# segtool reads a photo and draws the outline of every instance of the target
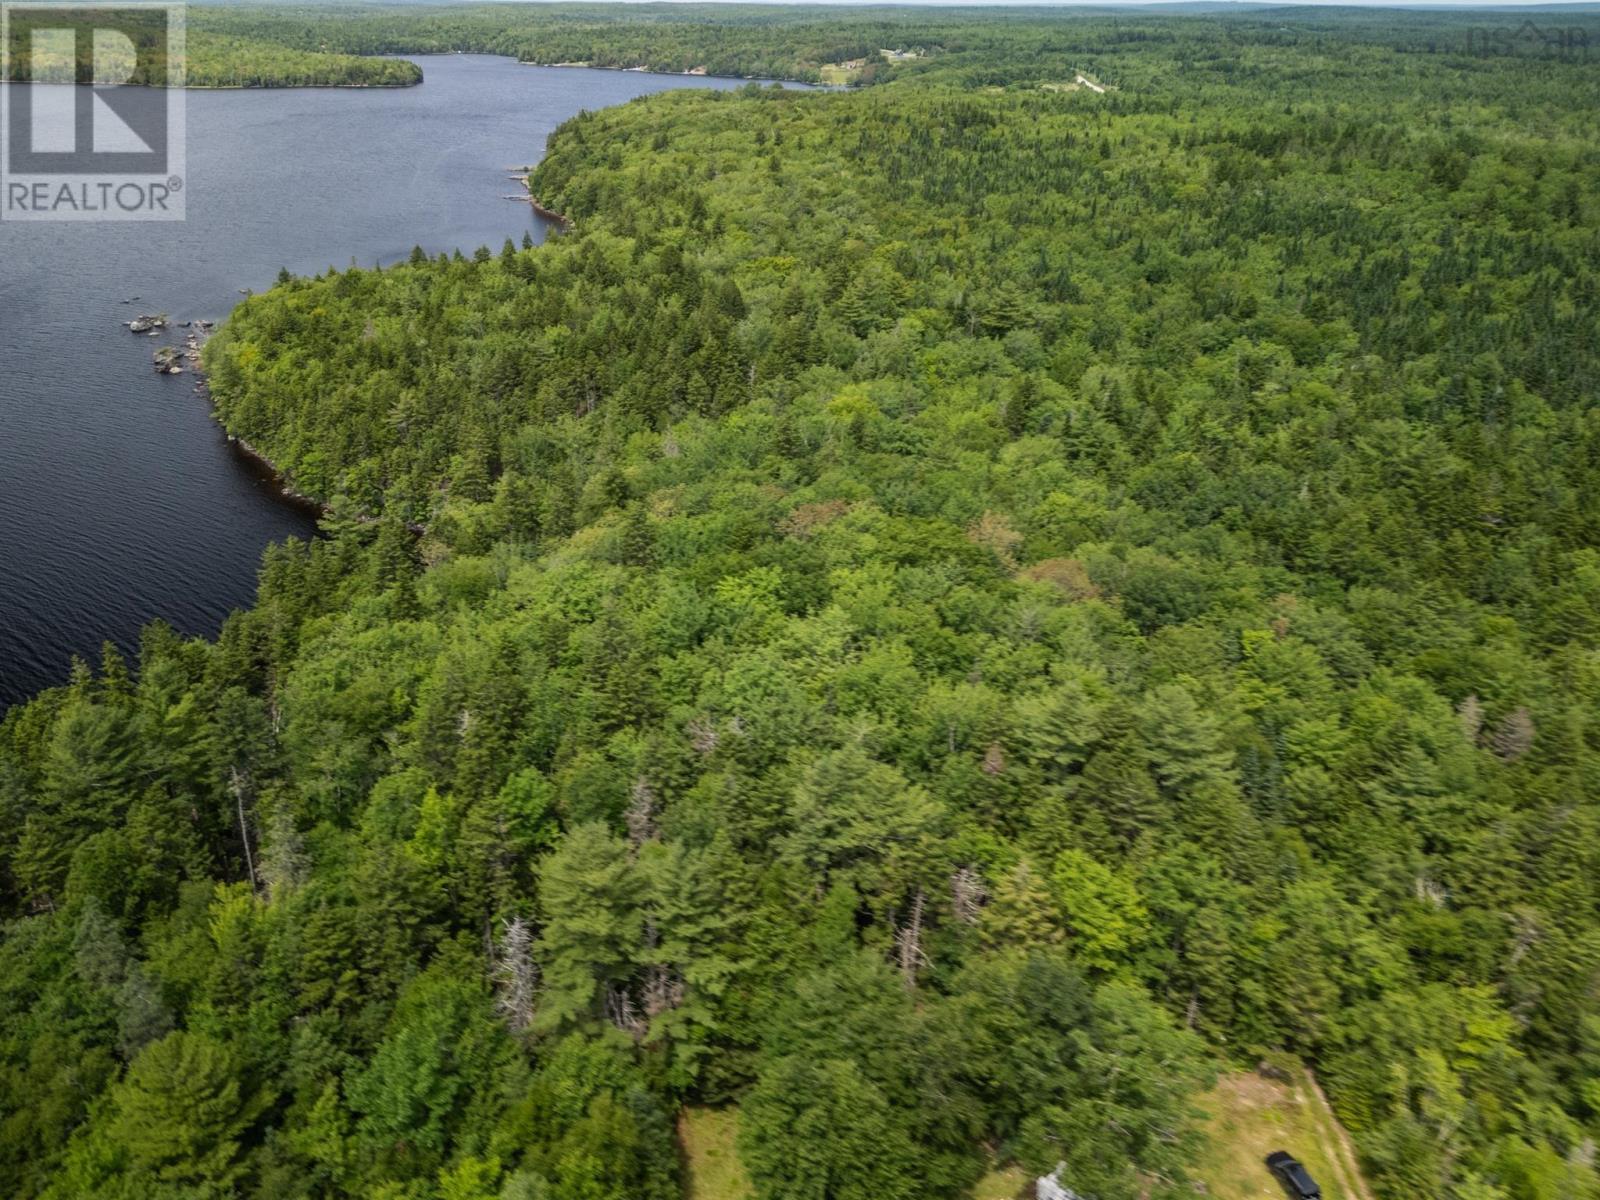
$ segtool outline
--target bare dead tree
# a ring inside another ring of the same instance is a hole
[[[1005,759],[1003,749],[999,742],[992,742],[987,749],[981,767],[985,774],[992,776],[1002,773],[1005,769]]]
[[[641,775],[634,782],[630,790],[630,803],[625,815],[631,847],[636,851],[646,842],[652,840],[656,835],[655,814],[656,796],[647,779]]]
[[[310,871],[310,863],[305,851],[304,843],[287,802],[280,797],[265,805],[265,837],[261,848],[259,873],[266,886],[269,898],[275,900],[302,884]]]
[[[1536,945],[1545,939],[1545,930],[1538,916],[1534,910],[1524,907],[1519,907],[1510,914],[1513,931],[1512,948],[1507,960],[1509,966],[1516,966],[1530,951]]]
[[[677,1007],[682,1003],[685,992],[685,984],[676,967],[669,963],[659,961],[651,964],[647,971],[643,991],[643,999],[646,1017],[653,1019],[661,1013]],[[654,916],[646,916],[644,931],[645,954],[652,955],[659,945],[659,933]]]
[[[1456,712],[1463,735],[1469,744],[1477,745],[1482,728],[1484,717],[1482,704],[1475,694],[1469,694],[1458,706]]]
[[[639,1011],[632,996],[625,987],[611,985],[607,987],[605,998],[605,1011],[607,1019],[618,1029],[629,1034],[637,1040],[642,1038],[647,1028],[647,1020]]]
[[[956,919],[968,925],[976,925],[980,919],[982,907],[989,897],[980,873],[971,864],[960,868],[950,876],[950,885],[953,911]]]
[[[931,965],[931,961],[922,948],[921,941],[925,902],[925,895],[919,887],[913,901],[908,922],[896,930],[895,939],[898,963],[904,984],[909,989],[916,988],[916,974],[919,968]]]
[[[1514,762],[1530,750],[1536,737],[1536,728],[1528,708],[1518,707],[1498,722],[1490,738],[1490,745],[1496,755],[1504,762]]]
[[[706,755],[713,753],[718,747],[721,740],[714,722],[709,716],[696,716],[687,725],[686,730],[689,735],[691,747],[699,754]]]
[[[245,794],[248,786],[245,777],[237,766],[230,766],[230,789],[235,799],[242,846],[247,868],[248,877],[253,891],[259,891],[259,883],[255,867],[245,806]]]
[[[531,927],[521,916],[504,920],[494,962],[493,977],[496,992],[495,1009],[513,1033],[523,1033],[530,1027],[535,1013],[539,987],[539,972],[532,955],[533,939]]]
[[[685,993],[685,983],[676,968],[668,964],[658,963],[651,966],[648,971],[644,989],[644,1006],[646,1018],[653,1018],[682,1004]]]
[[[1442,909],[1448,901],[1449,893],[1444,886],[1423,873],[1419,873],[1414,880],[1414,893],[1418,901]]]

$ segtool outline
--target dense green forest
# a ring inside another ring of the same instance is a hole
[[[571,226],[548,242],[291,280],[245,302],[206,349],[218,416],[328,506],[323,538],[267,552],[257,602],[208,644],[151,627],[134,664],[111,653],[0,722],[0,1178],[15,1197],[374,1197],[425,1200],[670,1200],[683,1194],[673,1117],[684,1104],[741,1105],[741,1153],[761,1200],[961,1198],[993,1162],[1051,1169],[1097,1200],[1192,1197],[1196,1098],[1218,1069],[1284,1055],[1315,1064],[1382,1200],[1596,1200],[1600,1189],[1600,416],[1600,78],[1581,56],[1467,40],[1468,19],[1427,14],[972,19],[949,32],[860,91],[672,91],[566,123],[529,183]],[[389,49],[353,19],[337,49]]]
[[[384,54],[495,53],[537,63],[588,63],[598,67],[648,69],[672,73],[701,69],[717,75],[822,82],[870,83],[931,72],[952,80],[958,65],[966,66],[968,81],[1025,78],[1030,70],[1065,59],[1079,70],[1093,70],[1102,55],[1115,57],[1116,69],[1135,73],[1190,68],[1189,54],[1207,61],[1251,51],[1289,50],[1318,70],[1359,47],[1396,51],[1380,59],[1388,70],[1409,68],[1410,55],[1447,58],[1455,67],[1468,60],[1516,58],[1582,64],[1600,54],[1600,15],[1592,9],[1518,15],[1496,11],[1444,12],[1283,7],[1189,16],[1174,24],[1111,9],[851,7],[829,9],[751,4],[492,4],[437,5],[341,4],[335,8],[294,5],[203,6],[191,9],[191,24],[203,34],[236,37],[306,53]],[[840,75],[828,68],[854,64]]]
[[[117,17],[117,27],[138,46],[138,63],[130,64],[129,81],[137,85],[222,88],[312,86],[404,86],[421,82],[422,72],[414,63],[331,51],[326,46],[292,47],[282,38],[273,40],[243,36],[232,29],[207,29],[203,10],[195,10],[197,29],[185,21],[183,51],[179,62],[168,62],[168,22],[166,10],[151,8],[145,11],[125,10]],[[39,6],[8,11],[6,53],[0,54],[1,78],[18,81],[74,78],[81,83],[94,82],[93,39],[79,35],[75,63],[44,58],[28,39],[36,28],[75,28],[92,31],[97,19],[65,4],[57,10]]]
[[[414,85],[423,81],[422,69],[412,62],[288,47],[281,43],[212,32],[203,26],[189,36],[186,56],[188,86],[229,88],[330,86],[339,87],[389,87]]]
[[[1178,25],[1105,9],[868,7],[832,9],[753,4],[411,4],[265,5],[193,4],[187,10],[187,82],[203,87],[390,86],[420,83],[423,73],[416,65],[379,56],[473,52],[505,55],[532,62],[860,85],[929,73],[951,83],[964,73],[967,83],[1010,81],[1065,57],[1079,70],[1093,70],[1102,56],[1114,56],[1118,71],[1162,70],[1191,66],[1186,57],[1288,49],[1299,55],[1340,56],[1358,49],[1390,52],[1378,60],[1394,68],[1397,54],[1445,58],[1452,64],[1517,59],[1582,65],[1600,54],[1600,17],[1593,9],[1535,13],[1380,10],[1281,7],[1184,16]],[[43,19],[37,12],[17,14],[11,25],[18,36]],[[26,57],[18,54],[12,69],[17,79],[30,77]],[[1163,54],[1139,53],[1161,45]],[[79,75],[91,74],[86,57]]]

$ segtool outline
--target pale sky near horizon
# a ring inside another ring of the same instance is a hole
[[[1485,10],[1534,8],[1600,12],[1600,0],[581,0],[587,3],[611,3],[620,5],[654,3],[766,5],[794,7],[864,7],[943,8],[999,7],[1018,8],[1187,8],[1200,4],[1241,8],[1330,7],[1412,10]],[[535,2],[558,4],[565,0],[535,0]],[[497,0],[508,4],[527,0]],[[482,0],[459,0],[463,3],[476,3]]]
[[[1119,7],[1142,8],[1193,7],[1198,4],[1245,8],[1321,7],[1347,7],[1407,9],[1500,9],[1534,7],[1600,11],[1600,0],[581,0],[586,3],[642,4],[657,3],[761,5],[801,7],[868,7],[931,8],[935,7],[1090,8]],[[566,0],[535,0],[556,4]],[[477,3],[481,0],[459,0],[463,3]],[[508,3],[527,0],[503,0]]]

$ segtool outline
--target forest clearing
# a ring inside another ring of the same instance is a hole
[[[1252,1070],[1221,1075],[1215,1088],[1198,1102],[1206,1114],[1205,1127],[1209,1143],[1194,1174],[1206,1186],[1206,1194],[1223,1200],[1279,1200],[1283,1190],[1262,1162],[1268,1154],[1283,1148],[1302,1161],[1322,1188],[1325,1200],[1373,1200],[1350,1151],[1348,1137],[1312,1078],[1297,1068],[1289,1080],[1274,1079]]]
[[[686,1109],[680,1114],[678,1125],[679,1139],[685,1162],[688,1200],[747,1200],[753,1193],[737,1151],[736,1140],[739,1123],[738,1108],[715,1109],[695,1107]]]

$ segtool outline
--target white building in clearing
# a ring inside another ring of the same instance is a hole
[[[1065,1164],[1058,1164],[1057,1168],[1047,1176],[1038,1177],[1036,1181],[1035,1200],[1084,1200],[1084,1198],[1062,1185],[1059,1176]]]

